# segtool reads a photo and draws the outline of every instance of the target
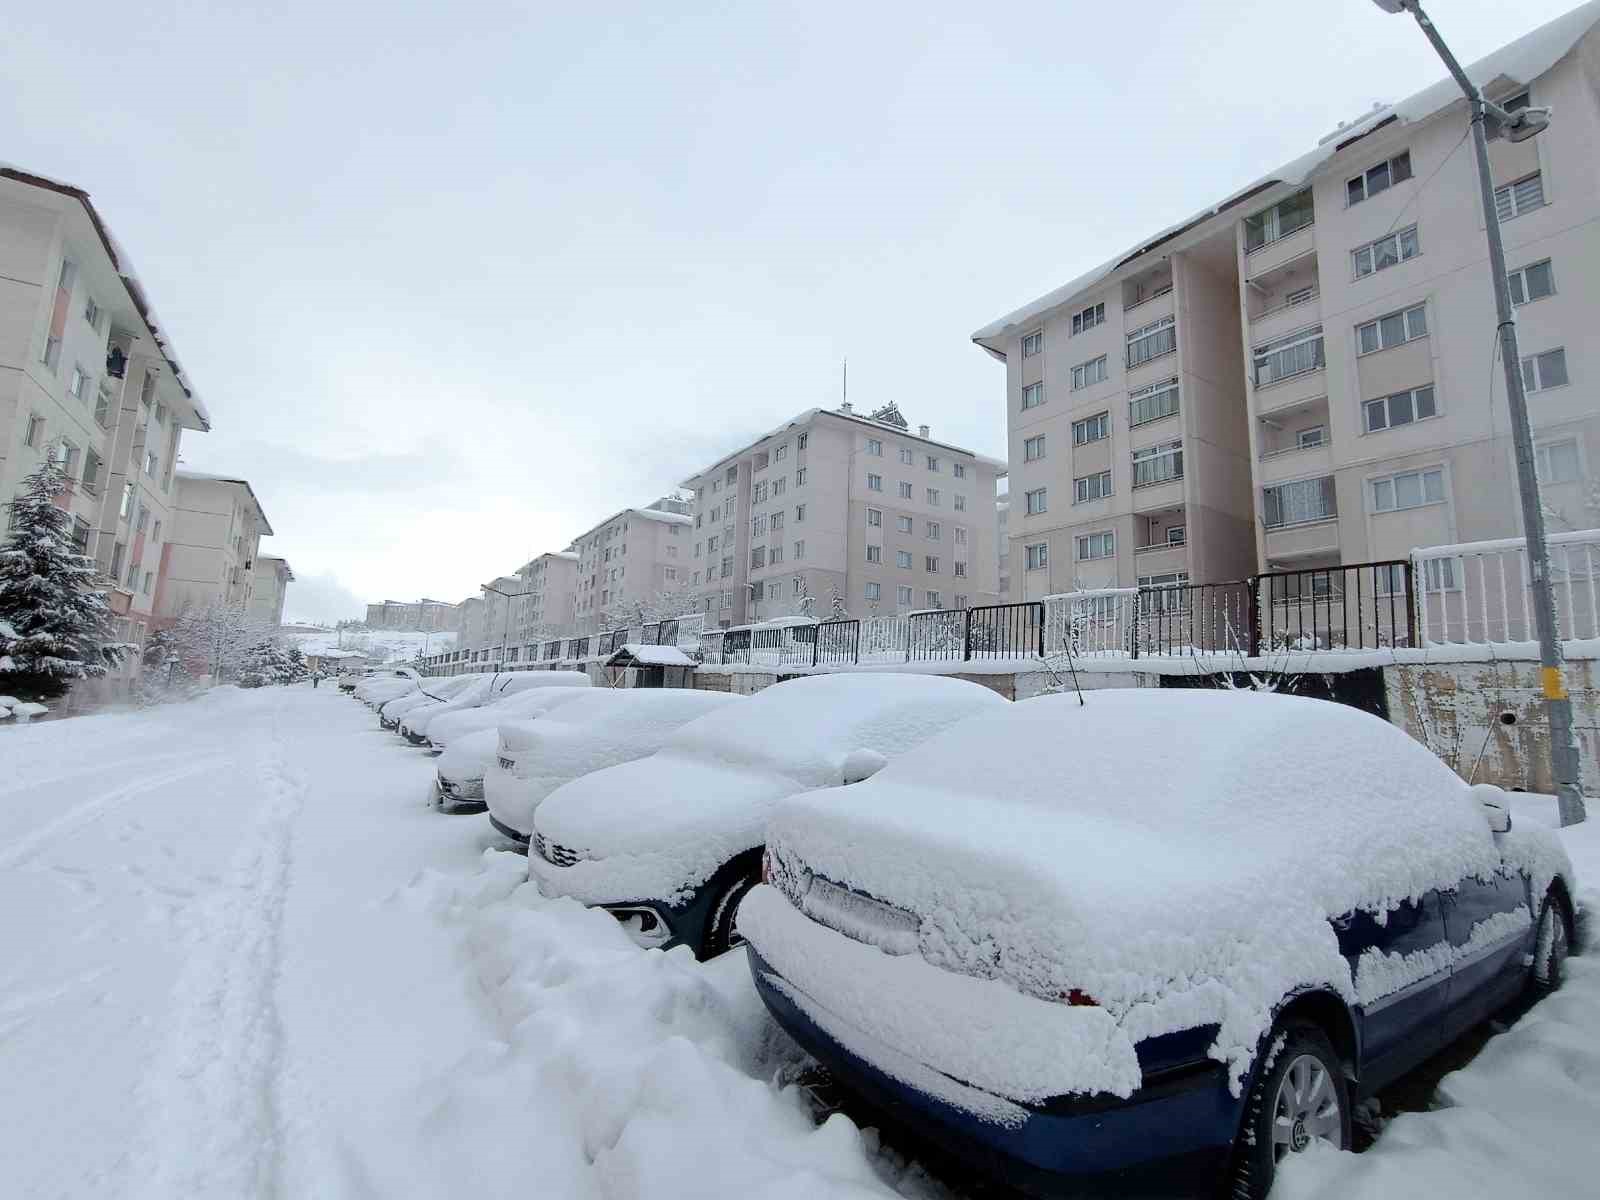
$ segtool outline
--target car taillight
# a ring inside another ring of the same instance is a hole
[[[1074,988],[1066,992],[1060,994],[1060,1000],[1071,1006],[1085,1006],[1098,1007],[1098,1002],[1080,989]]]

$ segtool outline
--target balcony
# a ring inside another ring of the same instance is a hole
[[[1292,260],[1315,252],[1315,223],[1311,222],[1252,251],[1247,252],[1245,267],[1246,278],[1255,279],[1288,263]]]
[[[1246,280],[1245,293],[1250,339],[1257,346],[1281,338],[1297,329],[1321,323],[1318,257],[1313,250],[1264,270]]]
[[[1331,470],[1331,449],[1327,397],[1319,396],[1308,401],[1282,405],[1258,416],[1257,447],[1260,468],[1257,475],[1263,482],[1274,483],[1288,479],[1304,478],[1308,474]]]
[[[1162,317],[1154,317],[1127,333],[1124,356],[1127,373],[1127,386],[1132,390],[1163,376],[1176,373],[1174,365],[1177,348],[1177,330],[1174,318],[1170,314]]]

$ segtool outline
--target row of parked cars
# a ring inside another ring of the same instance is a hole
[[[438,678],[374,677],[354,688],[386,727],[437,755],[436,801],[444,811],[482,812],[527,861],[539,890],[610,911],[639,946],[717,955],[744,944],[756,989],[778,1023],[885,1122],[1026,1192],[1264,1197],[1283,1159],[1318,1142],[1349,1147],[1352,1107],[1526,992],[1556,987],[1575,935],[1572,867],[1551,830],[1513,826],[1500,789],[1467,786],[1427,750],[1381,719],[1334,703],[1249,692],[1121,690],[1011,702],[972,681],[918,674],[850,673],[802,677],[745,697],[693,690],[600,688],[574,671]]]

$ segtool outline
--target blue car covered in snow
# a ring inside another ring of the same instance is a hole
[[[1009,1185],[1037,1194],[1266,1196],[1279,1162],[1319,1141],[1349,1147],[1352,1107],[1530,988],[1555,987],[1573,937],[1575,881],[1554,831],[1512,826],[1499,788],[1468,787],[1432,754],[1387,722],[1348,707],[1296,697],[1231,692],[1130,690],[1028,700],[955,726],[857,786],[799,795],[779,805],[768,828],[763,879],[738,912],[757,989],[777,1021],[849,1090],[887,1119]]]

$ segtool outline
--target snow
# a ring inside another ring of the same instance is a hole
[[[484,789],[491,814],[506,826],[531,835],[535,812],[543,800],[562,785],[598,770],[653,754],[682,726],[743,699],[730,694],[679,689],[597,689],[549,717],[500,725],[497,753],[515,764],[510,771],[494,764],[487,772]]]
[[[1512,833],[1497,847],[1480,805],[1454,773],[1395,726],[1353,708],[1298,697],[1242,691],[1123,690],[1033,699],[966,723],[855,787],[800,795],[774,812],[767,834],[778,885],[795,900],[814,876],[863,892],[920,920],[920,959],[889,963],[879,995],[917,997],[916,1005],[884,1005],[905,1027],[882,1037],[891,1047],[964,1079],[959,1065],[969,1031],[958,1026],[929,1042],[909,1011],[931,1000],[921,961],[943,969],[953,988],[962,977],[999,978],[1021,993],[1051,1003],[1076,988],[1093,998],[1117,1025],[1109,1066],[1131,1062],[1134,1042],[1208,1022],[1221,1026],[1210,1054],[1228,1065],[1237,1088],[1282,997],[1302,987],[1323,987],[1354,1000],[1357,991],[1328,920],[1360,907],[1382,912],[1469,874],[1491,877],[1505,855],[1539,880],[1571,872],[1555,838],[1533,829]],[[779,928],[768,959],[780,974],[811,967],[829,980],[824,996],[850,984],[839,957],[820,965]],[[1054,1095],[1092,1090],[1103,1082],[1107,1063],[1061,1062]],[[993,1089],[1024,1100],[1038,1084],[1032,1062],[1017,1057]],[[767,956],[762,924],[743,924],[752,942]],[[760,914],[773,904],[771,889],[747,909]],[[1407,974],[1374,963],[1374,981]]]
[[[531,720],[565,704],[587,698],[589,691],[580,687],[555,687],[523,690],[487,705],[442,714],[428,725],[428,736],[435,749],[443,749],[464,735],[483,730],[495,730],[501,723],[514,719]]]
[[[536,817],[536,833],[577,853],[582,861],[560,868],[530,854],[530,871],[547,890],[593,903],[624,898],[681,899],[739,853],[762,844],[767,817],[778,800],[799,792],[843,783],[845,762],[863,748],[894,758],[960,720],[1011,704],[990,690],[968,681],[916,675],[847,673],[799,678],[765,689],[738,706],[703,717],[677,731],[656,754],[589,774],[562,787],[543,802]]]
[[[451,794],[454,799],[480,799],[483,795],[483,781],[486,768],[494,759],[498,742],[498,732],[491,728],[469,732],[455,739],[437,760],[436,770],[439,781],[454,784],[458,790]]]
[[[458,634],[452,631],[424,631],[348,629],[341,631],[332,629],[284,630],[285,637],[298,643],[304,654],[325,655],[328,651],[340,649],[367,654],[370,659],[408,661],[425,654],[432,655],[454,650]]]
[[[674,646],[651,645],[635,643],[627,643],[612,656],[611,662],[615,662],[626,657],[641,665],[652,665],[683,667],[692,667],[696,662]]]
[[[542,690],[589,688],[591,684],[587,675],[579,672],[558,672],[496,673],[476,676],[473,684],[443,700],[410,710],[401,721],[400,730],[426,736],[435,719],[460,711],[480,708],[493,704],[499,699]]]

